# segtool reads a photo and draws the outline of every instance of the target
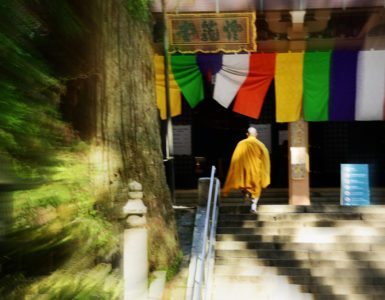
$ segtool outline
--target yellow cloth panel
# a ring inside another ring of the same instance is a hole
[[[291,122],[298,121],[301,115],[303,88],[303,61],[304,53],[278,53],[276,59],[275,82],[276,108],[276,122]]]
[[[239,142],[236,147],[233,154],[223,191],[224,196],[228,195],[229,191],[232,189],[239,189],[247,191],[251,193],[253,198],[259,198],[262,188],[267,187],[270,183],[270,160],[269,153],[265,145],[253,136],[249,136],[249,137]]]
[[[164,57],[159,55],[155,55],[154,60],[155,65],[156,83],[156,95],[157,105],[160,111],[160,115],[162,120],[167,119],[166,106],[165,83],[164,78],[165,80],[164,69]],[[170,106],[171,116],[173,117],[181,114],[181,95],[180,90],[175,80],[169,65],[169,74]]]

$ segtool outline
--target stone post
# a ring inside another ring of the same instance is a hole
[[[148,273],[147,240],[146,217],[147,209],[142,200],[143,196],[142,187],[140,183],[134,181],[129,184],[129,198],[126,204],[123,208],[123,213],[126,218],[126,228],[124,231],[123,262],[124,284],[124,300],[147,300],[148,296]]]

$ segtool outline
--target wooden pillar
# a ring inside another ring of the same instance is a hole
[[[308,137],[308,123],[302,120],[290,124],[289,122],[288,126],[289,158],[289,204],[296,205],[310,205],[309,171]]]
[[[289,147],[288,152],[289,162],[289,204],[296,205],[310,205],[309,171],[308,137],[308,123],[302,119],[296,122],[289,123],[288,128],[288,137]],[[304,24],[304,20],[306,13],[303,9],[299,11],[292,11],[290,12],[292,19],[292,27],[288,29],[288,36],[290,37],[289,48],[292,51],[305,51],[306,47],[306,39],[308,28]]]

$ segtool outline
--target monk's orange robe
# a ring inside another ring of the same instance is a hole
[[[261,193],[262,188],[266,188],[270,183],[270,159],[268,150],[263,143],[253,136],[249,136],[249,137],[239,142],[236,147],[233,154],[223,191],[224,196],[227,196],[231,189],[241,189],[251,193],[253,198],[259,198]]]

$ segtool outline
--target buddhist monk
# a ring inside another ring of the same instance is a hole
[[[245,194],[250,195],[251,201],[251,213],[256,213],[257,205],[262,189],[267,187],[270,183],[270,159],[268,150],[262,142],[257,139],[258,133],[255,127],[248,127],[247,138],[238,143],[233,153],[223,192],[226,197],[231,189],[240,189]]]

